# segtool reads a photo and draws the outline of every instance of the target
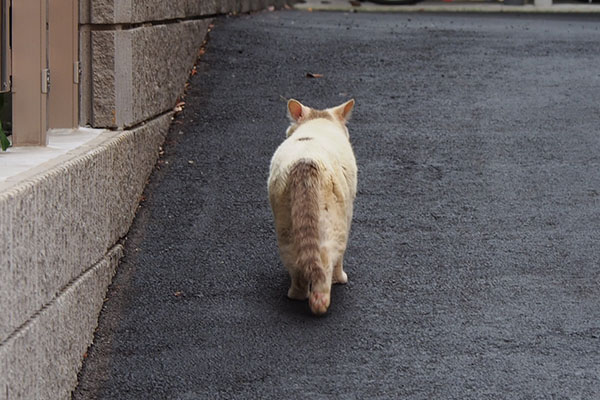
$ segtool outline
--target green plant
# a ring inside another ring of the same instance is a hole
[[[0,123],[0,146],[2,150],[2,151],[6,151],[7,148],[11,147],[11,143],[8,139],[3,127],[1,120]],[[5,102],[4,101],[4,95],[0,95],[0,110],[2,110],[4,106]]]
[[[2,151],[6,151],[7,148],[11,147],[11,144],[6,135],[2,126],[1,120],[0,122],[0,146],[2,149]]]

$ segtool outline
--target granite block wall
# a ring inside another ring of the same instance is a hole
[[[31,399],[68,399],[75,385],[84,354],[91,342],[105,294],[123,251],[120,243],[132,223],[145,184],[158,157],[158,152],[170,125],[174,108],[213,18],[221,14],[254,11],[273,5],[283,7],[284,0],[79,0],[79,42],[81,67],[80,92],[80,125],[106,129],[98,138],[29,172],[18,182],[0,188],[0,400]]]
[[[94,330],[97,324],[97,316],[102,306],[106,289],[115,271],[122,253],[122,245],[116,245],[97,263],[61,291],[60,295],[40,310],[32,320],[24,325],[0,346],[0,399],[68,399],[77,382],[77,375],[82,357],[92,339]]]
[[[133,219],[146,180],[150,173],[171,120],[171,114],[166,114],[130,131],[106,132],[94,143],[45,164],[46,172],[0,193],[0,236],[4,250],[0,262],[0,301],[3,310],[0,314],[0,346],[38,311],[55,298],[60,291],[103,257],[126,233]]]
[[[207,32],[210,20],[203,19],[148,26],[143,26],[125,30],[111,30],[91,31],[91,70],[92,117],[89,123],[95,127],[125,128],[133,126],[173,108],[177,97],[181,93],[195,59],[201,43]]]
[[[131,131],[108,131],[76,151],[40,166],[45,171],[0,193],[0,234],[3,254],[0,260],[0,321],[0,399],[52,399],[69,398],[74,387],[83,356],[92,339],[98,316],[106,291],[122,253],[120,239],[125,236],[133,219],[146,181],[152,169],[173,114],[167,113]]]
[[[80,108],[80,124],[100,128],[122,129],[130,127],[172,108],[181,92],[197,54],[199,48],[208,30],[212,17],[223,14],[247,12],[263,9],[271,5],[281,7],[285,4],[286,0],[175,0],[166,2],[159,0],[81,0],[80,5],[80,54],[82,70]]]

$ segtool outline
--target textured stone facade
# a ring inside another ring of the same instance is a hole
[[[91,31],[91,42],[92,54],[91,61],[92,83],[91,92],[93,97],[91,125],[95,127],[129,127],[172,109],[178,96],[182,93],[183,86],[189,75],[190,69],[197,56],[199,46],[207,31],[210,20],[200,20],[183,21],[179,23],[144,26],[126,30]]]
[[[133,219],[145,182],[151,171],[158,154],[158,150],[170,123],[171,115],[167,114],[134,130],[121,132],[107,132],[97,139],[97,147],[86,146],[79,149],[77,153],[63,156],[44,165],[47,171],[0,194],[0,227],[2,256],[0,260],[0,303],[8,312],[0,312],[0,343],[4,342],[16,329],[24,324],[39,310],[51,301],[60,291],[103,257],[127,231]]]
[[[140,198],[172,119],[172,110],[183,89],[213,16],[255,10],[272,5],[283,6],[283,0],[176,0],[168,2],[157,0],[81,0],[79,42],[81,68],[80,87],[80,124],[105,129],[97,138],[20,176],[16,181],[0,186],[0,400],[70,398],[85,351],[91,342],[106,291],[122,254],[121,240],[126,234],[133,220]]]
[[[197,51],[205,36],[213,16],[222,14],[246,12],[263,9],[272,5],[281,7],[285,4],[285,0],[176,0],[167,2],[159,0],[86,0],[80,2],[80,48],[82,73],[80,91],[80,124],[100,128],[122,129],[133,126],[173,108],[197,56]]]

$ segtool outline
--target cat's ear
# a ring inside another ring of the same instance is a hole
[[[305,117],[308,111],[308,108],[304,106],[298,101],[294,99],[290,99],[287,104],[288,111],[288,115],[292,121],[298,122]]]
[[[344,123],[349,120],[350,117],[355,103],[354,99],[352,99],[343,104],[333,108],[332,111],[335,117],[344,122]]]

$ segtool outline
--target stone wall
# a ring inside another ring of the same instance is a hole
[[[181,92],[200,45],[207,32],[211,16],[227,13],[237,13],[263,9],[270,5],[283,6],[284,0],[175,0],[171,1],[153,0],[82,0],[80,4],[80,48],[82,67],[80,114],[80,124],[106,128],[127,128],[172,109],[176,98]]]
[[[132,223],[145,184],[158,157],[158,152],[170,125],[173,108],[183,89],[212,19],[217,15],[258,10],[272,5],[283,6],[284,0],[80,0],[80,59],[82,71],[80,90],[80,124],[107,129],[98,138],[76,150],[47,163],[23,180],[0,193],[0,400],[31,399],[68,399],[76,383],[83,356],[91,342],[106,291],[123,251],[120,243]]]

